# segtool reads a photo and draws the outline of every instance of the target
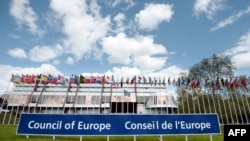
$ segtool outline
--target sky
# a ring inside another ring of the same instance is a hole
[[[176,78],[181,74],[187,72],[189,68],[198,63],[205,58],[209,58],[214,54],[223,55],[227,55],[236,66],[235,75],[250,75],[250,0],[152,0],[44,0],[40,1],[36,0],[0,0],[0,37],[1,41],[0,48],[0,73],[1,77],[0,82],[0,94],[11,89],[11,85],[10,79],[12,74],[61,74],[65,76],[69,76],[73,74],[94,75],[100,75],[129,76],[139,75]]]

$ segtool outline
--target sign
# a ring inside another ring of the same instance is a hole
[[[217,114],[196,114],[172,115],[168,114],[154,115],[121,114],[109,115],[77,115],[55,114],[34,114],[22,113],[20,119],[19,124],[17,130],[17,134],[30,134],[65,135],[138,135],[169,134],[203,134],[220,133],[220,129]]]
[[[230,141],[232,140],[236,140],[237,139],[241,141],[248,141],[250,137],[250,124],[238,124],[234,125],[224,125],[224,141],[229,141],[230,138]]]

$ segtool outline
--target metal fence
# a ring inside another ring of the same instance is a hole
[[[182,86],[180,85],[169,84],[165,85],[144,84],[134,83],[133,85],[124,83],[123,86],[110,84],[82,84],[78,85],[70,84],[66,87],[61,85],[39,84],[16,84],[12,91],[5,92],[1,98],[0,103],[1,108],[0,119],[0,124],[18,124],[20,114],[23,112],[30,113],[41,113],[64,114],[190,114],[213,113],[217,113],[221,124],[229,124],[250,123],[250,93],[248,87],[231,87],[227,86],[215,87],[194,87],[186,84]]]

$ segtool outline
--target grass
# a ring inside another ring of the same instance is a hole
[[[6,125],[0,124],[0,141],[52,141],[54,137],[50,136],[30,135],[27,139],[25,135],[17,135],[16,133],[17,125]],[[185,135],[164,135],[163,137],[163,141],[185,141],[186,137]],[[210,141],[210,136],[208,135],[187,135],[188,141]],[[134,141],[134,136],[110,136],[108,141]],[[80,140],[80,136],[56,136],[54,141],[78,141]],[[84,141],[97,141],[95,140],[102,141],[107,141],[107,137],[105,136],[83,136],[82,139]],[[136,136],[136,141],[159,141],[159,140],[157,136]],[[215,141],[223,141],[223,131],[221,128],[221,134],[216,134],[212,135],[212,140]]]

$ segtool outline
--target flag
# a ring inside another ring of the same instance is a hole
[[[84,77],[85,76],[81,75],[79,77],[79,84],[82,83],[84,83]]]
[[[127,76],[126,83],[127,84],[129,84],[129,78]]]
[[[225,82],[224,81],[223,77],[222,79],[221,77],[220,86],[221,87],[223,87]]]
[[[215,81],[212,77],[209,82],[210,83],[210,87],[213,88],[215,87]]]
[[[138,82],[140,85],[141,82],[141,78],[142,80],[141,76],[138,76]]]
[[[185,86],[185,81],[183,77],[181,82],[180,85],[181,86]]]
[[[95,83],[102,84],[102,77],[99,76],[95,77],[96,81],[95,79]]]
[[[172,83],[174,85],[176,85],[176,82],[174,77]]]
[[[106,82],[105,76],[106,75],[102,76],[102,84],[105,84]]]
[[[122,88],[123,86],[123,78],[122,76],[120,84]]]
[[[48,79],[48,76],[44,75],[45,74],[40,74],[40,83],[44,83],[43,84],[47,83]]]
[[[168,79],[168,85],[171,85],[170,76]]]
[[[34,75],[27,75],[29,74],[25,75],[22,74],[21,80],[19,80],[23,83],[31,84],[35,83],[36,76]]]
[[[196,83],[196,88],[200,86],[200,79],[198,77]]]
[[[112,84],[112,78],[111,80],[109,76],[106,76],[105,80],[107,84]]]
[[[225,86],[228,87],[229,85],[229,81],[226,77],[225,84]]]
[[[114,84],[116,83],[113,75],[112,75],[111,79],[112,77],[111,83]]]
[[[152,80],[150,76],[149,77],[149,82],[152,86]]]
[[[124,96],[126,96],[130,97],[130,92],[129,92],[126,90],[124,90]]]
[[[147,84],[147,81],[145,77],[143,75],[143,83],[146,84]]]
[[[196,87],[196,83],[195,78],[192,78],[191,83],[190,81],[190,85],[193,89],[194,88]]]
[[[131,80],[131,84],[136,83],[136,76],[134,76]]]
[[[21,77],[17,74],[18,75],[13,75],[12,73],[11,81],[17,84],[19,84],[21,81]]]
[[[78,86],[79,82],[78,84],[79,80],[79,79],[77,75],[73,75],[73,73],[70,78],[69,83],[73,84],[77,84]]]
[[[164,77],[163,81],[163,85],[166,86],[165,77]]]
[[[66,80],[67,79],[63,76],[58,74],[57,80],[58,84],[64,84]]]
[[[189,86],[189,83],[192,81],[190,80],[192,79],[188,78],[186,86]]]
[[[94,83],[94,81],[93,76],[85,76],[84,79],[84,83]]]
[[[57,78],[50,74],[49,73],[47,83],[56,84],[57,84]]]
[[[209,77],[207,77],[206,79],[205,77],[204,87],[209,87],[210,86]]]
[[[154,78],[154,83],[156,87],[156,85],[157,81],[155,77]]]
[[[229,85],[230,85],[231,90],[232,89],[236,87],[235,86],[237,85],[237,78],[235,78],[231,80]]]
[[[247,79],[245,77],[241,80],[243,81],[241,82],[244,88],[248,87],[247,86]]]
[[[178,76],[178,81],[177,86],[180,87],[181,82],[179,77]]]

